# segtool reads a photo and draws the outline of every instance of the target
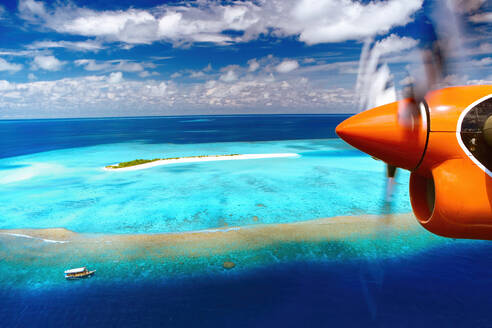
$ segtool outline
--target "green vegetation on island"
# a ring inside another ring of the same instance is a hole
[[[158,158],[157,158],[149,160],[150,159],[138,159],[126,162],[122,162],[117,164],[118,165],[111,165],[105,167],[114,169],[121,168],[129,167],[139,165],[156,161],[161,160]]]
[[[237,156],[241,154],[227,154],[225,155],[201,155],[197,156],[179,157],[164,158],[146,159],[136,159],[131,161],[123,162],[113,165],[106,166],[106,168],[113,169],[125,168],[128,167],[140,165],[152,162],[163,160],[189,159],[194,158],[215,157],[233,156]]]

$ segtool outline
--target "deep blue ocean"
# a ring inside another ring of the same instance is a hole
[[[0,315],[2,327],[242,327],[485,327],[491,327],[490,300],[491,279],[490,275],[491,251],[486,247],[466,247],[435,249],[428,253],[406,259],[336,263],[299,262],[278,265],[236,274],[231,272],[178,279],[172,282],[141,282],[129,281],[124,284],[97,285],[78,282],[71,286],[45,291],[0,292]]]
[[[183,144],[252,141],[261,141],[336,138],[334,127],[349,115],[235,115],[233,116],[181,116],[122,118],[60,119],[18,120],[0,120],[0,158],[15,156],[59,149],[115,143],[140,141],[149,144],[170,143]]]
[[[120,276],[113,282],[94,276],[91,280],[39,286],[24,284],[17,288],[0,276],[0,327],[362,327],[492,327],[492,274],[492,251],[490,242],[445,240],[431,246],[392,256],[360,258],[301,257],[303,249],[292,246],[299,255],[292,259],[230,270],[176,274],[172,278],[150,279]],[[29,159],[62,158],[73,149],[85,149],[85,155],[101,146],[116,144],[131,145],[188,145],[258,142],[263,149],[289,145],[318,156],[319,148],[333,145],[319,140],[336,138],[334,129],[347,115],[249,115],[245,116],[208,116],[0,121],[0,169],[0,173],[18,169],[15,164]],[[31,185],[23,185],[26,180],[5,180],[3,191],[28,195]],[[347,146],[343,154],[345,160],[352,158],[360,163],[371,160]],[[335,141],[334,151],[315,161],[335,160],[341,146],[340,141]],[[33,252],[29,274],[36,274],[36,256],[33,249],[25,248],[26,253]],[[9,209],[8,217],[16,217],[13,211],[21,206],[12,207],[5,202],[0,207]],[[2,222],[6,228],[16,227],[16,222]],[[362,196],[342,193],[340,199]],[[47,180],[41,180],[31,188],[40,188]],[[348,161],[339,165],[349,170],[351,165]],[[1,200],[19,201],[12,195]],[[0,223],[8,215],[0,213]],[[384,247],[384,237],[376,245]],[[3,263],[6,259],[0,259],[0,275]],[[0,247],[7,247],[0,239]],[[118,275],[126,274],[123,269]]]

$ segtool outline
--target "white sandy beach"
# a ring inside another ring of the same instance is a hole
[[[301,155],[294,153],[272,153],[270,154],[252,154],[230,155],[222,155],[199,157],[185,157],[177,159],[164,159],[142,164],[129,167],[119,168],[114,168],[104,167],[104,170],[113,171],[131,171],[140,170],[162,165],[178,164],[183,163],[189,163],[204,162],[217,161],[240,160],[260,159],[273,158],[278,158],[297,157]]]

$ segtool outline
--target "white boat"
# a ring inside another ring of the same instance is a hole
[[[92,271],[89,270],[85,267],[79,267],[81,268],[76,268],[64,271],[65,277],[66,279],[71,280],[85,278],[89,277],[94,274],[96,270],[92,270]]]

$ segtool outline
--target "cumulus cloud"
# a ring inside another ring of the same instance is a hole
[[[198,42],[209,42],[220,44],[249,41],[263,34],[273,33],[278,36],[298,36],[300,40],[308,44],[357,40],[370,36],[387,33],[392,27],[405,25],[413,19],[413,14],[422,7],[423,0],[397,0],[362,2],[354,0],[307,0],[235,1],[224,4],[217,2],[198,2],[191,5],[162,5],[147,10],[130,8],[126,10],[100,11],[78,7],[73,4],[62,5],[58,3],[48,7],[43,1],[29,0],[20,0],[18,7],[20,17],[33,24],[37,24],[59,32],[133,44],[147,44],[157,41],[165,41],[177,45]],[[232,30],[242,32],[233,37],[226,32]]]
[[[109,83],[114,84],[119,83],[123,81],[123,76],[122,72],[114,72],[109,75],[108,80]]]
[[[292,71],[298,68],[299,66],[298,62],[295,60],[285,60],[283,61],[275,67],[275,70],[280,73],[287,73]]]
[[[293,20],[282,20],[282,28],[290,34],[300,33],[300,40],[310,44],[326,42],[340,42],[352,39],[359,39],[388,32],[392,27],[404,25],[412,20],[412,15],[422,6],[423,0],[391,1],[372,1],[366,4],[358,1],[336,0],[302,0],[295,5],[292,12]]]
[[[232,82],[237,80],[238,79],[237,75],[233,69],[229,69],[231,70],[228,70],[223,74],[220,76],[220,80],[224,81],[225,82]]]
[[[30,0],[24,0],[26,1],[21,0],[18,4],[18,9],[21,17],[26,20],[33,21],[45,18],[47,14],[45,7],[44,2],[40,1]]]
[[[44,55],[38,55],[40,56],[35,56],[33,62],[33,69],[41,69],[51,71],[56,71],[61,69],[61,68],[65,63],[59,60],[55,57],[51,55],[46,56]]]
[[[243,78],[257,76],[263,76],[267,75],[269,79],[275,78],[273,74],[280,73],[288,73],[300,67],[299,63],[295,60],[287,59],[283,60],[272,55],[268,55],[261,58],[253,58],[249,60],[243,65],[230,65],[223,67],[218,71],[213,69],[210,64],[206,67],[200,70],[191,70],[187,69],[176,72],[171,75],[171,78],[188,77],[192,79],[207,80],[219,78],[221,81],[229,83]]]
[[[408,37],[401,37],[395,34],[391,34],[391,35],[379,41],[375,44],[380,55],[385,55],[390,54],[397,53],[414,48],[418,45],[418,41],[412,38]]]
[[[2,58],[0,58],[0,71],[8,71],[13,73],[18,71],[22,69],[23,66],[20,64],[11,63]]]
[[[202,69],[196,70],[191,69],[187,69],[181,70],[172,74],[171,77],[172,78],[184,77],[188,77],[192,79],[200,79],[202,80],[208,78],[209,78],[210,73],[214,70],[210,62],[207,66]],[[223,69],[224,71],[227,69],[235,69],[240,66],[234,65],[236,66],[227,66],[229,67]]]
[[[248,61],[248,70],[249,72],[253,72],[257,70],[260,66],[260,65],[256,59],[257,58],[254,58]]]
[[[200,83],[186,83],[178,84],[172,81],[144,80],[126,80],[121,72],[113,72],[108,75],[95,75],[77,78],[68,78],[51,81],[34,81],[26,83],[13,83],[0,80],[0,108],[8,108],[8,111],[2,111],[2,117],[27,116],[104,116],[125,115],[139,113],[143,115],[155,114],[224,113],[239,113],[253,110],[257,112],[298,112],[302,110],[308,112],[353,111],[353,90],[341,88],[323,88],[313,84],[306,78],[285,75],[287,79],[272,79],[267,75],[237,77],[235,81],[224,81],[219,78]]]

